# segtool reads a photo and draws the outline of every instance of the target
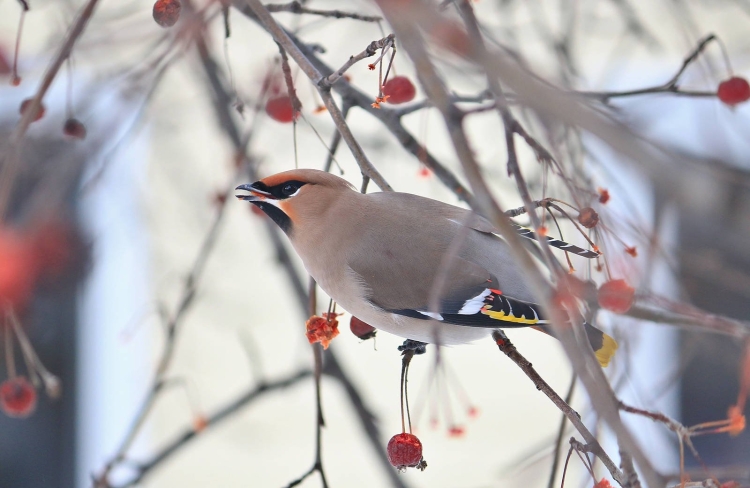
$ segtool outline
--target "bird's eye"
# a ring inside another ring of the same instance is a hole
[[[297,185],[291,184],[287,184],[282,187],[282,194],[286,196],[291,196],[299,189]]]

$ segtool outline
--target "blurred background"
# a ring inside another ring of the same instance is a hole
[[[22,101],[33,97],[84,2],[34,0],[24,16],[17,61],[20,84],[13,86],[13,57],[23,3],[0,1],[0,150],[4,170],[17,153],[20,171],[13,181],[0,234],[0,266],[9,271],[21,259],[7,252],[12,233],[31,236],[46,269],[28,297],[4,312],[4,342],[12,344],[17,371],[31,379],[12,320],[16,320],[47,370],[61,380],[61,394],[49,396],[39,382],[35,412],[23,419],[0,414],[0,487],[196,487],[285,486],[304,474],[315,461],[315,395],[312,352],[305,335],[307,275],[284,235],[266,218],[233,197],[233,187],[296,166],[323,169],[337,131],[313,85],[292,61],[291,70],[303,109],[296,124],[277,122],[264,110],[268,99],[285,92],[278,48],[266,31],[238,8],[229,7],[227,36],[222,2],[183,2],[179,22],[167,29],[156,24],[150,2],[101,2],[44,98],[45,113],[13,147]],[[595,192],[572,195],[563,177],[538,162],[532,151],[519,143],[519,157],[535,199],[547,196],[594,206],[604,226],[597,242],[607,255],[606,274],[574,256],[578,277],[602,283],[608,276],[626,279],[645,303],[682,303],[693,319],[709,318],[688,306],[744,322],[750,314],[750,160],[750,110],[747,104],[729,106],[711,95],[730,74],[719,44],[713,41],[680,77],[679,88],[697,95],[666,93],[591,99],[640,138],[668,154],[672,164],[658,170],[637,164],[585,130],[549,119],[520,103],[513,112],[550,151],[574,180]],[[428,487],[547,486],[553,458],[564,459],[573,428],[565,426],[561,454],[554,450],[562,415],[490,341],[442,350],[438,364],[433,346],[412,364],[409,384],[413,419],[429,468],[400,474],[383,462],[386,442],[400,430],[398,338],[383,332],[364,342],[348,331],[349,315],[339,317],[341,333],[328,350],[322,385],[324,418],[322,460],[329,486],[395,486]],[[588,2],[472,1],[489,47],[507,50],[533,73],[564,90],[610,93],[659,86],[671,79],[703,38],[712,33],[721,39],[735,76],[750,75],[750,5],[740,0],[703,2],[619,0]],[[735,337],[599,311],[595,322],[619,340],[621,350],[606,372],[621,399],[636,407],[662,412],[688,426],[723,419],[737,398],[743,341]],[[417,97],[406,105],[383,104],[383,114],[405,110],[396,129],[354,102],[335,97],[340,106],[354,105],[346,119],[367,156],[397,191],[407,191],[465,206],[425,163],[427,151],[462,182],[466,182],[439,112],[423,104],[425,96],[406,50],[397,50],[393,70],[417,84]],[[334,69],[392,30],[386,21],[283,12],[273,16]],[[465,127],[487,182],[503,210],[524,205],[507,173],[502,121],[494,110],[485,110],[467,117]],[[694,476],[750,483],[750,435],[730,436],[725,433],[695,438],[693,444],[710,470]],[[509,336],[555,391],[565,396],[574,375],[558,341],[532,330],[512,330]],[[624,415],[657,470],[679,482],[680,459],[676,435],[649,419]],[[453,54],[433,48],[433,58],[453,94],[478,99],[461,106],[468,111],[482,105],[486,82],[481,72]],[[571,402],[617,461],[617,445],[578,385]],[[302,1],[304,8],[382,17],[374,1]],[[372,58],[353,65],[346,82],[376,101],[379,72],[367,69]],[[360,188],[361,172],[345,144],[340,145],[332,169]],[[591,476],[573,455],[566,486],[592,486]],[[62,131],[70,117],[86,126],[83,140]],[[587,246],[571,225],[563,225],[566,240]],[[451,2],[436,2],[445,16],[458,18]],[[318,291],[317,313],[327,311],[328,297]],[[603,204],[594,190],[606,188],[611,200]],[[1,376],[10,377],[6,344]],[[687,469],[700,468],[700,461],[687,454]],[[322,486],[315,474],[300,486]],[[610,475],[596,463],[597,480]]]

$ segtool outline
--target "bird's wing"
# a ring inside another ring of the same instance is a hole
[[[487,288],[474,296],[448,302],[442,300],[439,314],[423,309],[407,309],[389,310],[393,313],[419,319],[433,319],[443,322],[461,326],[491,328],[541,326],[549,323],[543,314],[539,305],[503,295],[500,290]]]

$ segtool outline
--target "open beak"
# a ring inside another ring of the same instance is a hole
[[[271,194],[267,192],[254,187],[255,183],[251,184],[243,184],[236,187],[235,190],[242,190],[250,192],[250,195],[235,195],[238,199],[252,202],[255,201],[262,201],[268,198],[274,198]]]

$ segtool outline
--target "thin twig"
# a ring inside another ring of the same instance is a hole
[[[623,486],[625,486],[626,479],[624,474],[620,471],[612,460],[603,449],[596,438],[583,423],[578,413],[556,393],[536,371],[528,360],[521,355],[502,330],[495,330],[492,336],[501,351],[518,366],[532,381],[537,388],[545,394],[566,417],[583,437],[587,444],[590,451],[599,458],[615,480]]]
[[[42,104],[42,100],[66,59],[70,56],[74,45],[85,29],[99,0],[88,0],[70,29],[66,38],[61,45],[59,50],[48,67],[36,92],[30,103],[24,111],[20,120],[9,137],[9,143],[0,172],[0,219],[4,218],[11,195],[14,183],[19,171],[21,162],[20,155],[20,146],[28,128],[33,121]]]
[[[285,4],[266,4],[265,6],[269,12],[287,12],[297,14],[307,14],[340,19],[345,18],[369,22],[379,22],[383,19],[378,16],[371,16],[337,10],[326,10],[314,9],[303,6],[301,2],[297,1],[293,1]]]
[[[308,370],[302,370],[283,379],[268,383],[262,383],[248,390],[229,402],[214,413],[206,418],[205,429],[211,428],[234,415],[258,399],[267,394],[278,390],[287,388],[311,376],[312,372]],[[180,434],[145,462],[135,464],[136,475],[121,485],[116,485],[117,488],[126,488],[140,484],[148,474],[196,438],[204,430],[189,429]]]
[[[392,191],[392,188],[368,159],[342,115],[340,110],[331,96],[330,87],[321,86],[320,82],[324,79],[322,75],[305,56],[291,39],[285,30],[279,26],[265,7],[257,0],[244,0],[258,20],[271,34],[276,42],[280,44],[308,77],[318,88],[319,93],[334,123],[349,147],[363,174],[369,177],[384,191]]]
[[[320,86],[329,87],[339,80],[349,68],[358,62],[368,57],[372,57],[376,54],[377,50],[381,50],[385,51],[386,48],[393,45],[395,38],[394,34],[390,34],[384,38],[370,43],[365,50],[356,55],[350,57],[344,65],[336,71],[323,79],[319,84]]]
[[[557,474],[559,468],[560,454],[562,447],[562,443],[565,432],[566,420],[567,417],[563,414],[559,425],[557,437],[555,443],[555,447],[553,455],[553,460],[547,487],[550,488],[554,488],[554,484]],[[569,405],[570,405],[574,391],[576,382],[576,377],[573,373],[564,402]]]

